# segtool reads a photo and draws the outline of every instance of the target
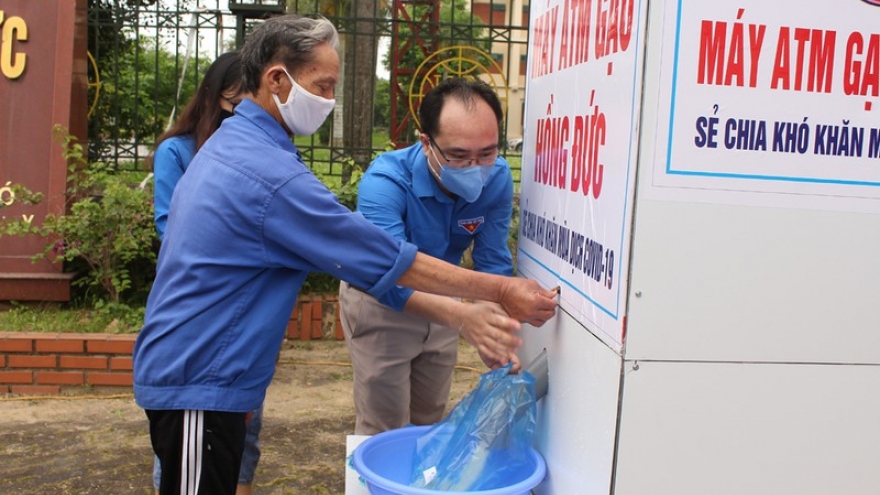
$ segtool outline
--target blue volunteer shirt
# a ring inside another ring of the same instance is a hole
[[[154,189],[154,217],[159,240],[163,239],[167,222],[168,212],[173,192],[177,184],[195,155],[195,140],[191,135],[171,137],[163,141],[155,151],[153,157]]]
[[[478,199],[472,203],[446,195],[431,175],[421,144],[417,143],[404,149],[383,153],[376,158],[362,177],[359,187],[357,208],[364,216],[399,240],[413,243],[423,252],[456,265],[460,264],[464,252],[473,240],[474,246],[473,253],[474,269],[478,271],[509,276],[513,274],[512,257],[507,243],[512,212],[513,183],[509,165],[503,157],[498,158]],[[408,288],[397,286],[378,298],[381,302],[400,312],[413,291]]]
[[[396,239],[338,203],[335,196],[307,169],[284,130],[268,113],[246,98],[196,155],[174,191],[165,237],[160,252],[155,281],[147,304],[145,322],[134,347],[134,394],[138,405],[146,409],[181,409],[246,412],[261,405],[275,369],[275,361],[300,287],[310,271],[324,271],[360,287],[377,297],[392,287],[413,262],[417,247]]]

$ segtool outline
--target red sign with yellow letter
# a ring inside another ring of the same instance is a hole
[[[0,7],[0,217],[17,218],[39,222],[47,213],[64,211],[67,170],[61,147],[53,138],[53,127],[60,124],[83,142],[87,134],[86,122],[87,96],[86,0],[57,0],[50,2],[35,2],[31,0],[4,0]],[[61,266],[44,260],[33,264],[31,257],[42,251],[46,240],[38,238],[4,236],[0,241],[0,300],[65,300],[69,298],[68,278],[63,275]],[[32,191],[43,193],[44,200],[36,207],[23,208],[16,202],[14,184],[21,184]]]

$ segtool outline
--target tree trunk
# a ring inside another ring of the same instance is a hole
[[[352,3],[351,28],[346,35],[346,46],[344,66],[344,93],[345,109],[344,113],[345,131],[343,141],[346,154],[353,158],[355,164],[365,170],[371,161],[372,153],[372,105],[375,82],[376,61],[378,42],[376,29],[377,23],[377,7],[376,0],[356,0]],[[343,183],[349,183],[351,171],[349,166],[343,166]]]

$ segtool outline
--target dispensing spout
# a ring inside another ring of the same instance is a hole
[[[545,348],[523,368],[534,376],[535,382],[536,400],[540,400],[547,394],[549,378],[549,372],[547,352],[546,348]]]

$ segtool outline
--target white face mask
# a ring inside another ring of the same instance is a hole
[[[284,122],[293,134],[303,136],[310,135],[317,131],[334,108],[335,104],[335,99],[328,99],[312,94],[297,84],[287,71],[283,69],[292,84],[286,103],[282,103],[276,94],[272,95]]]

